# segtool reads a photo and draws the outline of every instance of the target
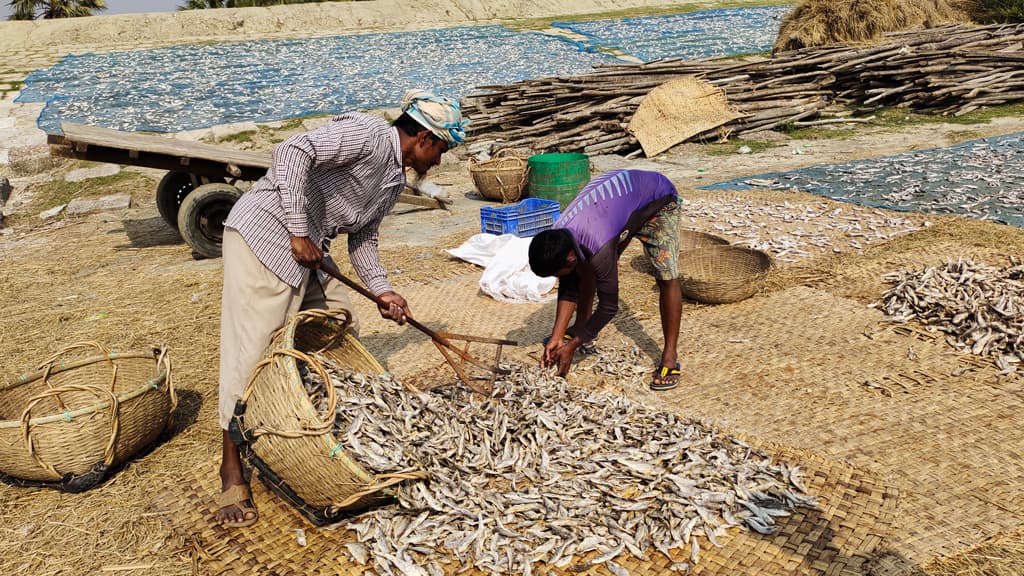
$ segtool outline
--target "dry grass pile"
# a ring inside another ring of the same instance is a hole
[[[804,0],[784,18],[772,52],[779,52],[835,44],[855,45],[872,43],[881,39],[885,33],[908,30],[920,27],[929,28],[944,24],[970,21],[963,0]]]

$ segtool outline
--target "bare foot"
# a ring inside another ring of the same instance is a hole
[[[222,460],[220,468],[220,473],[222,485],[221,494],[217,497],[218,511],[216,517],[218,523],[226,527],[244,527],[255,523],[258,518],[258,513],[251,498],[251,494],[248,481],[245,477],[238,448],[224,430],[222,444]]]

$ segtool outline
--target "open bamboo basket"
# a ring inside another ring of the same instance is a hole
[[[763,285],[772,264],[769,254],[750,248],[726,244],[724,245],[705,245],[680,252],[679,261],[680,282],[683,296],[699,302],[711,304],[731,303],[746,299],[756,293]]]
[[[64,348],[41,363],[38,369],[0,387],[0,471],[6,480],[14,484],[55,487],[69,492],[81,492],[99,484],[119,465],[155,441],[173,421],[172,416],[177,404],[166,347],[125,353],[112,352],[96,342],[82,342]],[[83,350],[94,353],[83,357]]]
[[[685,229],[679,231],[679,252],[693,249],[719,245],[728,245],[729,241],[716,235],[700,231]]]
[[[498,151],[497,157],[484,161],[471,163],[469,171],[477,189],[486,199],[500,201],[504,203],[514,203],[524,197],[528,182],[529,166],[526,158],[511,155],[507,150]]]
[[[238,402],[228,430],[244,457],[259,471],[261,480],[279,496],[291,504],[317,526],[334,522],[346,514],[389,501],[403,482],[425,478],[427,473],[413,470],[375,476],[347,453],[342,442],[332,434],[335,418],[336,399],[333,386],[326,386],[328,406],[321,414],[312,404],[302,383],[300,363],[317,372],[325,383],[331,382],[323,367],[312,355],[320,354],[359,373],[381,375],[385,370],[348,330],[351,324],[351,314],[346,310],[307,310],[297,314],[273,336],[263,360],[254,368],[242,398]]]

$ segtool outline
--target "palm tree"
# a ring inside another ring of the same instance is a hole
[[[12,10],[9,20],[31,20],[39,18],[48,19],[90,16],[95,11],[99,11],[107,9],[104,0],[10,0],[9,4]]]

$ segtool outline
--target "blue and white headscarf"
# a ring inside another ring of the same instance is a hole
[[[448,148],[452,149],[465,140],[465,127],[470,122],[463,119],[459,103],[451,98],[436,95],[428,91],[417,89],[413,89],[406,92],[402,100],[401,109],[419,123],[430,130],[434,135],[448,143]]]

